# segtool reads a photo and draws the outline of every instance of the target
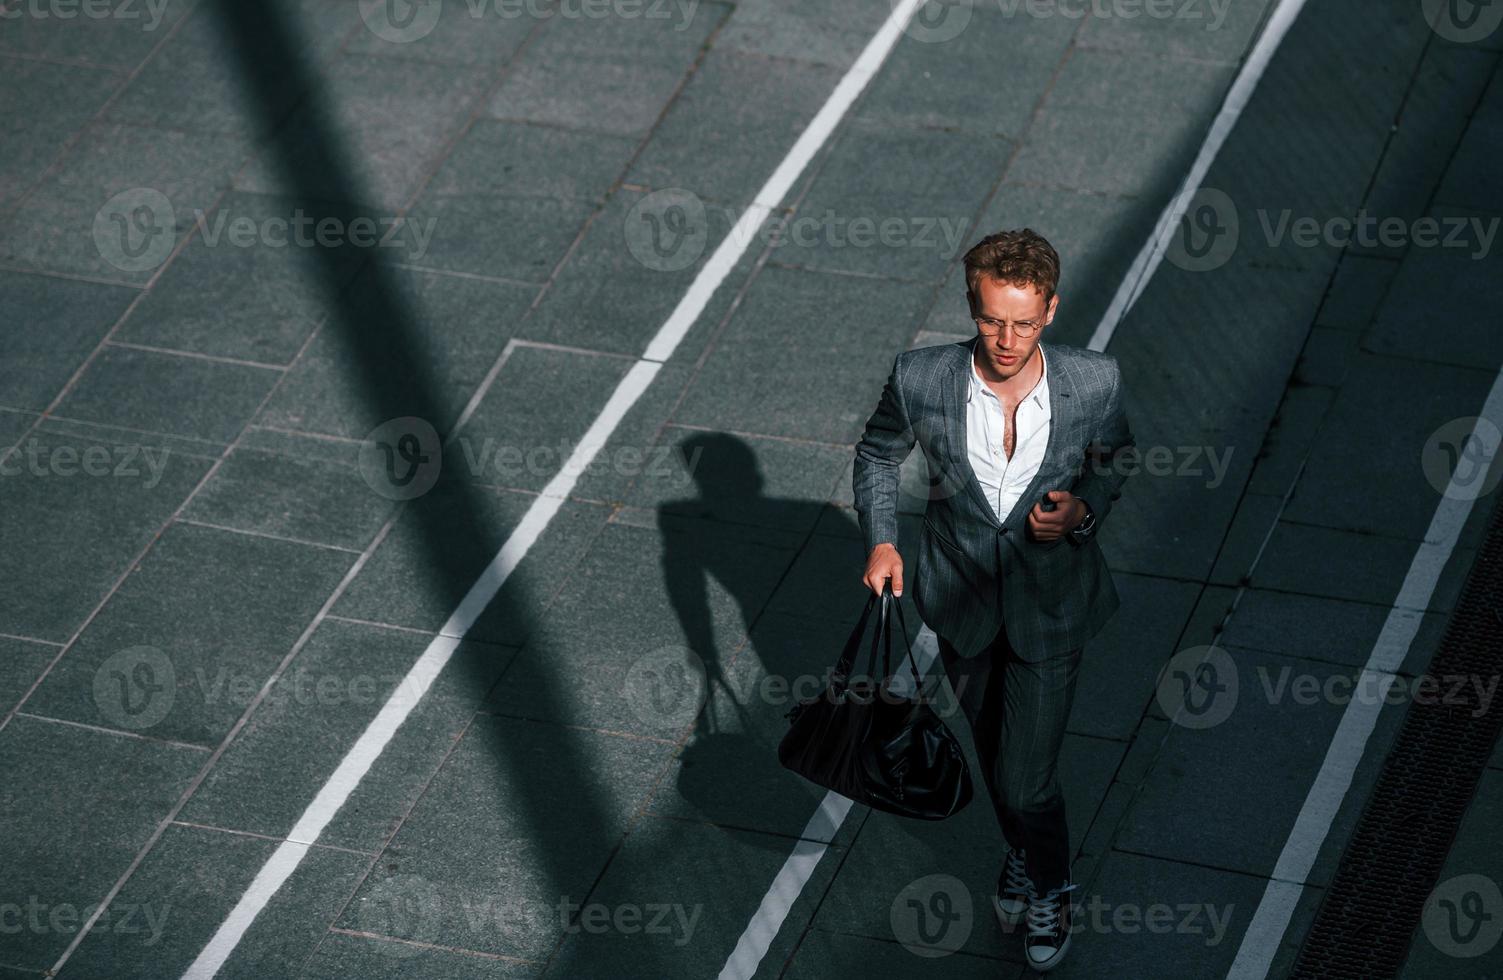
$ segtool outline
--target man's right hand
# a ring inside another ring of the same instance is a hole
[[[893,596],[901,596],[903,591],[903,560],[893,543],[883,543],[876,546],[870,553],[863,578],[864,584],[878,595],[882,594],[884,586],[890,577]]]

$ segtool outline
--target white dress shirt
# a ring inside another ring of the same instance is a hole
[[[998,520],[1003,521],[1037,474],[1045,456],[1052,413],[1042,344],[1037,352],[1043,369],[1036,385],[1019,403],[1015,411],[1016,437],[1011,460],[1006,456],[1003,445],[1006,423],[1003,405],[978,374],[974,353],[971,359],[971,377],[967,392],[966,435],[969,461],[979,483]]]

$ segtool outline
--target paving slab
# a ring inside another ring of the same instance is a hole
[[[1034,105],[1047,89],[1057,63],[1077,33],[1078,23],[1067,17],[1030,18],[1021,11],[1010,15],[1005,5],[963,2],[949,6],[929,2],[920,11],[884,65],[858,110],[856,119],[894,127],[953,130],[1019,138],[1026,127]],[[957,96],[1004,92],[1005,98],[984,100]]]
[[[1491,215],[1503,211],[1503,199],[1493,182],[1487,179],[1486,160],[1503,137],[1503,78],[1495,72],[1469,123],[1466,131],[1435,195],[1435,203],[1475,209]]]
[[[73,65],[68,66],[16,57],[0,57],[15,104],[28,106],[33,111],[9,114],[4,148],[0,150],[0,208],[14,202],[40,175],[64,148],[84,127],[120,84],[122,76],[114,71]]]
[[[362,29],[351,32],[343,39],[342,50],[371,57],[425,61],[473,69],[489,69],[509,62],[543,22],[556,15],[559,8],[552,4],[514,4],[468,0],[439,0],[424,6],[417,16],[405,21],[397,8],[373,8],[362,19]]]
[[[49,664],[62,651],[58,645],[5,636],[0,638],[0,717],[9,712],[16,706]]]
[[[492,486],[539,492],[562,471],[588,430],[634,362],[624,357],[519,343],[510,346],[488,386],[443,454],[443,468],[457,478]]]
[[[725,433],[669,424],[664,426],[640,473],[635,476],[628,497],[632,505],[672,514],[798,532],[818,531],[824,535],[860,536],[853,512],[845,514],[847,525],[843,530],[829,520],[821,498],[846,480],[851,454],[847,448],[807,442]]]
[[[243,137],[194,133],[150,127],[101,122],[90,125],[67,152],[60,170],[47,174],[9,216],[0,238],[0,261],[16,267],[136,284],[146,283],[168,258],[172,247],[190,229],[194,209],[209,209],[251,150]]]
[[[340,292],[372,250],[351,245],[352,236],[371,241],[391,230],[374,216],[317,202],[235,192],[228,194],[214,209],[190,215],[194,227],[184,248],[119,328],[113,340],[279,366],[290,365],[319,324],[327,318]],[[337,237],[319,238],[318,227],[335,215],[344,215]]]
[[[491,695],[496,712],[676,741],[694,720],[703,690],[702,672],[722,667],[745,640],[747,631],[786,568],[799,539],[793,535],[673,517],[655,532],[613,522],[600,534],[529,637],[528,643]],[[644,564],[659,573],[644,576]]]
[[[1479,100],[1496,65],[1496,55],[1486,51],[1433,44],[1427,48],[1407,97],[1365,206],[1369,213],[1384,218],[1397,217],[1410,225],[1424,214],[1450,163],[1453,152],[1467,127],[1469,114]],[[1354,242],[1351,253],[1400,256],[1404,247],[1387,248],[1380,239],[1377,243]]]
[[[0,51],[55,61],[129,70],[137,66],[195,5],[197,0],[167,0],[150,6],[113,4],[104,8],[109,16],[63,16],[69,9],[44,6],[23,8],[26,13],[9,21],[10,27],[0,45]]]
[[[1392,610],[1385,605],[1328,598],[1306,594],[1252,588],[1239,595],[1237,608],[1219,639],[1224,644],[1267,651],[1279,651],[1305,658],[1356,667],[1365,666]],[[1419,614],[1419,627],[1399,672],[1412,677],[1421,673],[1438,645],[1448,617],[1439,611]]]
[[[352,555],[283,541],[176,523],[168,528],[99,612],[27,703],[28,712],[211,747],[223,738],[329,596],[352,563]]]
[[[1117,572],[1113,578],[1122,603],[1119,611],[1085,647],[1076,694],[1067,730],[1081,735],[1131,741],[1155,690],[1160,669],[1181,643],[1180,634],[1197,626],[1208,630],[1218,617],[1218,608],[1201,596],[1202,588],[1199,584]],[[1209,595],[1226,591],[1207,589]]]
[[[588,896],[571,897],[571,901],[584,906],[543,976],[563,978],[590,976],[708,976],[720,971],[788,855],[789,843],[785,838],[648,816],[635,827]],[[840,858],[838,852],[825,853],[804,890],[796,897],[756,976],[775,977],[774,967],[791,952],[801,928],[813,914]]]
[[[892,364],[893,355],[929,289],[923,285],[771,267],[761,275],[673,417],[676,422],[741,432],[855,444]]]
[[[206,483],[197,491],[183,512],[183,519],[239,530],[360,551],[367,547],[397,506],[397,502],[375,491],[359,469],[359,443],[323,439],[253,427],[227,456]]]
[[[428,634],[325,619],[268,693],[266,702],[240,732],[180,814],[182,821],[284,839],[360,735],[388,700],[410,700],[415,696],[403,678],[434,638]],[[432,688],[423,697],[319,839],[319,844],[375,854],[399,825],[516,651],[510,648],[469,642],[460,645]]]
[[[137,294],[129,289],[35,275],[0,272],[0,318],[15,327],[0,335],[0,399],[9,408],[37,411],[45,410],[63,389],[88,356],[120,318]]]
[[[56,409],[58,417],[123,426],[145,433],[160,433],[181,436],[220,446],[228,445],[251,419],[282,374],[269,367],[196,358],[160,351],[109,345],[93,360]]]
[[[331,611],[343,617],[438,632],[534,502],[534,496],[522,492],[472,488],[441,482],[433,491],[409,504],[399,520]],[[474,639],[511,646],[520,645],[547,620],[549,605],[567,570],[572,568],[609,516],[604,505],[569,502],[565,504],[466,636]]]
[[[1378,690],[1357,684],[1361,669],[1227,646],[1212,654],[1217,671],[1198,676],[1215,685],[1204,697],[1196,697],[1170,729],[1162,751],[1148,771],[1114,841],[1115,849],[1261,877],[1270,877],[1349,701],[1378,699]],[[1426,696],[1408,685],[1391,692],[1391,703],[1382,709],[1371,741],[1326,839],[1324,852],[1310,873],[1310,881],[1324,886],[1355,823],[1402,715],[1401,697]],[[1155,699],[1153,710],[1161,716],[1180,705],[1172,690]],[[1228,814],[1236,813],[1237,834],[1229,834]],[[1260,804],[1252,809],[1242,803],[1252,791]],[[1239,761],[1256,759],[1256,774]]]
[[[591,890],[668,758],[668,744],[500,717],[477,720],[443,766],[339,919],[339,927],[457,949],[544,961],[564,934],[557,907],[562,900],[582,901]]]
[[[1148,58],[1103,50],[1077,49],[1064,65],[1007,175],[1012,180],[1124,195],[1163,196],[1167,190],[1165,176],[1184,172],[1202,140],[1204,124],[1213,116],[1233,73],[1230,66],[1170,59]],[[1064,145],[1071,148],[1069,155],[1058,152]]]
[[[838,978],[870,978],[874,980],[903,980],[912,976],[915,969],[922,969],[924,975],[943,980],[1018,980],[1027,969],[1021,964],[1002,964],[993,958],[962,953],[918,959],[894,940],[884,940],[812,928],[803,938],[786,971],[779,975],[790,980],[822,980]]]
[[[1160,975],[1168,969],[1176,976],[1222,976],[1230,967],[1265,886],[1258,878],[1202,866],[1113,851],[1103,857],[1091,882],[1076,892],[1077,927],[1067,969],[1082,976],[1129,976]]]
[[[623,188],[592,218],[567,261],[520,330],[525,338],[580,348],[639,356],[668,320],[695,279],[746,210],[742,204],[717,204],[680,189],[646,192]],[[673,352],[672,362],[694,364],[734,300],[761,249],[755,246],[767,233],[759,229],[752,237],[752,245],[710,299],[693,329]]]
[[[740,52],[717,44],[711,48],[643,146],[626,177],[627,183],[654,191],[681,187],[706,200],[727,203],[752,200],[839,81],[841,72],[829,65]],[[795,194],[808,180],[807,173],[795,183]]]
[[[813,182],[795,214],[780,231],[772,260],[783,265],[866,275],[888,281],[899,278],[937,283],[950,263],[957,260],[977,237],[971,223],[1013,148],[1009,140],[985,134],[896,128],[884,119],[851,122],[832,148],[824,170]],[[930,182],[935,170],[947,174],[945,181]],[[871,158],[884,160],[881,167],[864,166]]]
[[[235,180],[236,189],[363,205],[386,217],[393,217],[410,201],[458,128],[473,114],[485,90],[485,80],[443,65],[343,54],[312,75],[319,83],[318,98],[304,98]]]
[[[1495,215],[1441,206],[1425,211],[1438,227],[1438,247],[1411,247],[1401,262],[1383,308],[1362,338],[1364,350],[1408,360],[1429,361],[1492,372],[1503,360],[1503,349],[1485,317],[1476,316],[1477,304],[1489,305],[1497,301],[1503,260],[1494,237],[1502,224]]]
[[[837,0],[829,4],[813,5],[791,0],[751,0],[738,4],[716,39],[716,46],[723,49],[794,58],[828,64],[844,70],[850,66],[891,13],[890,6],[878,0]],[[936,15],[945,13],[932,3],[928,9]]]
[[[545,122],[606,134],[645,137],[688,74],[706,38],[724,21],[729,9],[718,2],[683,6],[649,5],[639,17],[597,16],[552,17],[544,25],[518,65],[514,66],[488,103],[487,114],[496,118]]]
[[[1260,0],[1251,3],[1203,4],[1147,4],[1140,8],[1129,5],[1100,5],[1089,8],[1093,15],[1084,17],[1077,44],[1083,48],[1101,48],[1148,57],[1180,58],[1238,64],[1256,39],[1257,34],[1273,4]]]
[[[70,942],[99,899],[136,856],[168,807],[175,803],[207,756],[199,750],[20,716],[13,719],[0,733],[0,754],[7,776],[7,791],[0,798],[0,812],[9,831],[0,847],[0,866],[5,867],[4,900],[27,911],[25,926],[7,936],[2,961],[16,967],[47,970]]]
[[[8,546],[0,551],[7,587],[0,602],[6,633],[66,643],[207,473],[213,461],[209,456],[182,452],[181,446],[140,433],[82,432],[48,421],[23,440],[5,467],[13,471],[0,478],[0,532]]]
[[[173,824],[111,905],[112,910],[141,909],[148,928],[128,932],[122,919],[113,919],[110,928],[94,928],[58,975],[65,977],[95,977],[146,978],[180,974],[187,969],[278,844],[273,840]],[[315,846],[276,893],[216,975],[227,979],[293,975],[359,880],[370,860],[366,856]],[[152,913],[161,927],[158,933],[148,931]]]
[[[343,297],[339,321],[322,328],[258,416],[259,425],[358,440],[391,419],[409,416],[425,417],[438,432],[448,433],[498,358],[536,291],[535,287],[446,276],[382,264],[364,266]],[[419,377],[431,380],[431,390],[413,383]],[[362,348],[374,338],[381,343]]]
[[[252,92],[237,63],[233,39],[234,25],[217,14],[214,3],[199,3],[136,73],[104,114],[109,121],[210,133],[239,134],[250,138],[267,133],[266,119],[284,117],[305,94],[306,72],[279,72],[272,88]],[[323,3],[319,0],[293,0],[277,5],[293,47],[287,58],[315,71],[337,52],[341,39],[360,27],[358,11],[348,5]]]
[[[512,958],[436,949],[332,930],[303,964],[301,975],[314,980],[341,980],[351,976],[374,977],[398,975],[416,980],[522,980],[538,976],[539,965]]]

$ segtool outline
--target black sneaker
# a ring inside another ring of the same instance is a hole
[[[993,901],[995,911],[1004,929],[1009,931],[1020,923],[1028,910],[1032,886],[1025,869],[1023,850],[1009,847]]]
[[[1052,969],[1062,961],[1068,949],[1071,938],[1072,905],[1065,893],[1076,888],[1077,884],[1069,884],[1057,889],[1052,889],[1041,896],[1033,892],[1026,914],[1028,930],[1024,943],[1026,960],[1033,969],[1042,972]]]

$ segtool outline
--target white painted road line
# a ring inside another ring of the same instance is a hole
[[[302,814],[288,840],[280,845],[182,977],[212,978],[231,955],[249,929],[349,797],[450,658],[458,643],[535,543],[591,461],[681,341],[754,238],[753,232],[782,199],[872,78],[923,0],[901,1],[756,196],[755,201],[696,276],[686,294],[615,391],[574,452],[534,502],[443,627]]]
[[[1442,571],[1475,504],[1475,495],[1466,491],[1454,473],[1415,556],[1364,669],[1359,684],[1372,684],[1376,698],[1350,698],[1323,762],[1292,829],[1229,972],[1227,980],[1262,980],[1266,977],[1318,855],[1351,784],[1396,673],[1410,647]],[[1469,437],[1482,447],[1484,470],[1495,462],[1491,440],[1474,435],[1484,421],[1503,429],[1503,374],[1499,372]]]
[[[1278,0],[1277,6],[1235,80],[1210,128],[1198,154],[1188,171],[1179,192],[1162,213],[1151,236],[1135,259],[1088,344],[1090,350],[1105,351],[1118,326],[1146,287],[1165,255],[1175,232],[1220,150],[1236,124],[1283,39],[1305,4],[1305,0]]]

